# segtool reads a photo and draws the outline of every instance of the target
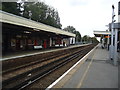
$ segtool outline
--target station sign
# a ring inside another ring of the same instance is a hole
[[[109,36],[105,36],[105,38],[109,38]]]

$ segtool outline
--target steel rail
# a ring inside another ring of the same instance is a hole
[[[55,55],[52,55],[51,57],[38,60],[33,62],[33,61],[30,63],[19,66],[15,68],[10,69],[3,71],[2,70],[2,75],[9,73],[13,71],[18,70],[22,68],[28,67],[29,66],[34,65],[38,63],[39,63],[50,60],[50,59],[54,59],[55,58],[63,55],[69,53],[69,51],[66,51],[66,52]],[[86,46],[81,46],[84,47]],[[81,48],[80,46],[79,48]],[[74,49],[76,49],[75,47]],[[77,48],[78,48],[78,47],[77,46]],[[64,50],[63,49],[63,51],[64,51]],[[74,50],[73,49],[73,51],[74,51]]]
[[[24,68],[32,65],[46,61],[57,57],[65,54],[65,53],[60,54],[62,53],[55,55],[48,58],[42,59],[41,61],[41,59],[33,62],[32,60],[32,62],[18,67],[10,69],[3,71],[2,70],[2,74],[6,74],[13,71],[18,70],[22,68]]]

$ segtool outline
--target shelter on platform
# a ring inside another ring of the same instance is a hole
[[[111,33],[110,31],[95,31],[93,32],[96,37],[100,37],[100,42],[102,46],[100,47],[105,48],[107,47],[109,50],[108,46],[109,48],[109,40]]]
[[[35,21],[18,16],[2,11],[0,11],[0,22],[2,25],[2,47],[3,55],[5,52],[20,51],[25,50],[29,50],[45,48],[49,48],[57,46],[63,46],[64,40],[64,39],[68,39],[68,42],[71,42],[69,41],[70,39],[68,38],[75,38],[75,34],[71,33],[68,32],[61,29],[55,28],[51,26],[40,23]]]

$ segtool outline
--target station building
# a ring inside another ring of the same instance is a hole
[[[75,34],[67,32],[61,29],[55,28],[51,26],[40,23],[35,21],[18,16],[2,11],[0,11],[0,22],[2,25],[2,50],[3,54],[7,52],[13,52],[26,50],[30,50],[44,48],[48,48],[60,46],[64,46],[65,44],[69,45],[71,41],[70,42],[70,38],[75,38]]]

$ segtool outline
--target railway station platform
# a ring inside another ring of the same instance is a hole
[[[41,49],[37,50],[25,51],[24,51],[12,53],[7,54],[7,55],[2,56],[2,58],[0,58],[0,61],[11,59],[19,58],[29,56],[40,54],[45,53],[57,51],[62,50],[73,48],[82,46],[87,45],[89,44],[82,44],[80,45],[73,45],[66,47],[56,47],[48,49],[43,49],[39,50]]]
[[[105,50],[107,49],[102,49],[100,45],[100,44],[98,45],[89,53],[85,56],[66,72],[59,78],[48,87],[47,89],[54,88],[109,88],[113,89],[111,88],[117,89],[118,87],[118,66],[114,66],[109,59],[109,51]]]

